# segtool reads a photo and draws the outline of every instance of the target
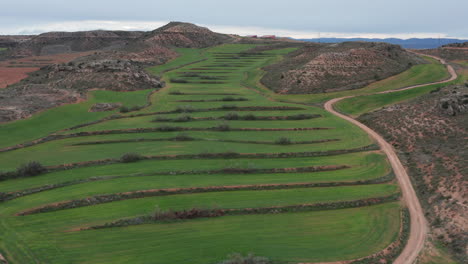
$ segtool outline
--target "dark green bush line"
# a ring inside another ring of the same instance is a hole
[[[145,133],[160,132],[192,131],[265,131],[301,131],[324,130],[332,129],[333,128],[321,127],[297,128],[232,128],[226,124],[220,124],[219,126],[206,128],[177,127],[169,126],[164,126],[153,128],[142,128],[120,129],[111,130],[91,131],[87,131],[75,133],[63,134],[52,134],[39,139],[3,148],[0,149],[0,153],[25,148],[52,141],[80,137],[101,135],[120,134]],[[95,124],[100,122],[94,122]]]
[[[117,140],[107,140],[95,141],[81,142],[73,144],[70,144],[70,146],[96,145],[101,144],[131,143],[148,142],[171,141],[207,141],[237,143],[254,144],[277,145],[282,143],[275,141],[264,141],[238,140],[216,139],[211,139],[195,138],[188,136],[183,137],[179,136],[180,137],[166,138],[157,138],[153,139],[149,138],[127,139]],[[340,139],[324,139],[322,140],[300,141],[291,141],[287,144],[295,145],[304,144],[314,144],[340,141]]]
[[[47,172],[49,170],[48,169],[38,162],[34,161],[33,161],[22,165],[18,167],[16,171],[8,172],[0,172],[0,181],[4,181],[9,179],[18,178],[33,177]]]
[[[232,101],[248,101],[249,99],[242,97],[235,98],[233,97],[227,97],[219,99],[203,100],[178,100],[173,102],[215,102]]]
[[[269,153],[238,153],[234,152],[212,153],[187,154],[171,155],[162,155],[144,156],[143,160],[169,160],[192,159],[243,159],[247,158],[254,159],[288,158],[311,157],[328,156],[375,150],[380,149],[376,144],[351,149],[335,150],[324,151],[306,152],[291,152]],[[97,160],[91,161],[57,165],[48,167],[49,170],[65,170],[74,168],[117,163],[121,162],[120,159],[104,159],[102,160]]]
[[[0,192],[0,201],[5,201],[10,200],[32,194],[73,185],[97,181],[110,180],[119,178],[142,177],[159,175],[162,173],[144,173],[137,173],[137,174],[113,176],[102,176],[65,182],[45,185],[37,187],[13,192],[5,193]],[[378,184],[387,183],[393,181],[395,177],[393,172],[382,177],[368,180],[363,180],[351,182],[333,182],[311,183],[306,185],[306,187],[327,187],[350,186],[359,185]],[[166,171],[165,175],[173,175],[174,172],[167,172]],[[176,174],[180,172],[175,172]]]
[[[333,182],[311,183],[268,184],[254,185],[222,186],[196,187],[184,188],[158,189],[146,190],[112,194],[98,195],[82,199],[72,200],[51,204],[47,204],[40,207],[30,209],[16,214],[17,215],[27,215],[76,208],[117,201],[132,199],[151,197],[185,194],[230,191],[255,190],[271,190],[284,189],[307,188],[319,188],[345,186],[349,186],[375,184],[385,183],[394,180],[394,174],[388,174],[383,177],[367,180],[362,180],[350,182]]]
[[[250,121],[274,121],[297,120],[305,120],[323,117],[319,114],[301,114],[286,116],[256,116],[252,114],[244,115],[239,115],[236,113],[229,113],[225,115],[220,117],[198,117],[184,116],[173,118],[162,117],[158,117],[150,122],[179,122],[198,121],[221,120],[229,120]]]
[[[195,208],[179,211],[173,211],[171,210],[162,212],[158,211],[151,215],[141,216],[130,218],[120,219],[116,221],[112,222],[80,229],[81,230],[100,229],[114,227],[122,227],[132,225],[147,224],[157,222],[167,222],[200,218],[219,217],[223,216],[238,215],[269,214],[315,211],[334,210],[349,208],[365,207],[384,203],[398,200],[401,194],[397,193],[392,195],[365,199],[346,201],[333,202],[325,203],[305,204],[282,206],[251,208],[229,209],[199,209]]]
[[[185,154],[175,155],[166,155],[140,156],[140,160],[166,160],[189,159],[236,159],[247,158],[254,159],[277,158],[315,157],[338,155],[380,149],[377,145],[373,144],[367,146],[350,149],[309,152],[292,152],[270,153],[238,153],[234,152],[214,153]],[[57,171],[92,166],[120,163],[125,162],[121,159],[113,159],[109,158],[109,159],[96,160],[50,166],[46,167],[47,172]],[[22,177],[31,177],[29,176],[21,176],[16,172],[0,172],[0,181]]]
[[[241,94],[235,93],[191,93],[176,91],[172,91],[174,92],[169,92],[170,95],[223,95],[230,96],[239,95]]]
[[[349,264],[363,264],[386,263],[393,263],[396,258],[400,255],[408,241],[410,233],[410,216],[409,212],[407,208],[402,210],[401,217],[402,217],[401,222],[401,227],[399,235],[396,241],[395,241],[389,246],[385,249],[377,253],[367,257],[353,261]]]
[[[144,156],[143,160],[169,160],[192,159],[243,159],[247,158],[254,159],[277,158],[288,158],[311,157],[328,156],[375,150],[380,149],[376,144],[351,149],[335,150],[324,151],[306,152],[292,152],[270,153],[238,153],[234,152],[212,153],[187,154],[171,155],[162,155]],[[98,160],[65,164],[47,167],[48,170],[65,170],[75,168],[99,165],[103,165],[117,163],[121,163],[120,159],[105,159],[101,160]]]

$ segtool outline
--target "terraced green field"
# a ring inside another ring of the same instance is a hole
[[[0,168],[8,174],[1,179],[0,228],[0,253],[13,263],[217,263],[233,252],[252,253],[270,258],[276,263],[320,262],[356,259],[381,251],[398,238],[401,224],[401,206],[398,200],[399,189],[386,158],[363,131],[316,106],[287,102],[291,97],[271,96],[257,82],[263,66],[278,60],[293,49],[282,49],[256,53],[247,52],[255,45],[231,44],[201,50],[180,48],[181,56],[165,65],[149,69],[153,74],[162,74],[168,86],[152,94],[150,90],[128,93],[93,91],[86,102],[55,108],[24,120],[0,126]],[[152,104],[140,110],[127,113],[109,112],[92,113],[87,111],[95,102],[120,102],[127,106],[145,105],[148,98]],[[31,161],[36,161],[47,167],[47,171],[34,176],[13,174],[17,167]],[[406,75],[408,85],[422,80],[412,78],[420,73],[415,69]],[[217,215],[195,215],[180,217],[190,210],[200,213],[216,211]],[[398,84],[388,80],[387,86],[375,86],[371,90],[386,90]],[[131,221],[124,225],[114,225],[120,221]]]

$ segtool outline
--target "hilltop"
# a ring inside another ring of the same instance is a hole
[[[361,88],[371,83],[401,72],[416,64],[423,63],[420,58],[396,45],[381,43],[351,42],[336,44],[322,44],[316,43],[307,45],[300,49],[288,55],[285,59],[278,63],[264,68],[267,73],[261,80],[263,84],[279,93],[288,94],[322,93],[356,89]]]

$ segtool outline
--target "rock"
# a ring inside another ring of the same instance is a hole
[[[452,91],[454,92],[440,99],[438,103],[438,107],[443,114],[451,116],[455,116],[459,114],[466,113],[468,112],[468,92]]]
[[[122,106],[122,104],[120,103],[96,103],[88,110],[91,112],[100,112],[111,111],[116,109]]]

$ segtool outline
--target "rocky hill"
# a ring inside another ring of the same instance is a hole
[[[445,45],[439,48],[435,49],[430,49],[418,50],[418,52],[422,53],[441,57],[447,60],[468,60],[468,42],[463,42],[465,43],[456,43]]]
[[[422,63],[421,59],[398,46],[384,43],[350,42],[335,44],[327,44],[311,43],[292,53],[284,60],[279,63],[263,68],[267,72],[261,80],[263,84],[279,93],[289,94],[318,93],[330,92],[355,89],[363,87],[374,81],[382,79],[401,72],[418,63]]]
[[[456,256],[464,263],[468,262],[466,251],[468,244],[468,209],[468,188],[467,181],[468,169],[467,165],[468,155],[467,143],[468,135],[468,84],[466,85],[450,86],[405,103],[395,105],[360,117],[361,121],[369,126],[385,137],[398,150],[400,159],[405,163],[426,212],[426,216],[431,225],[433,237],[449,247]]]
[[[172,22],[165,26],[150,32],[100,31],[74,32],[55,32],[45,33],[23,41],[9,50],[3,58],[6,70],[21,71],[30,74],[29,78],[19,77],[15,81],[23,79],[20,83],[7,82],[8,88],[0,90],[0,122],[6,122],[28,117],[34,113],[66,103],[73,103],[85,99],[87,91],[91,89],[103,89],[117,91],[131,91],[140,89],[157,88],[164,86],[158,77],[151,76],[143,69],[148,66],[162,64],[178,56],[177,52],[173,48],[178,47],[203,48],[233,41],[231,36],[212,32],[208,29],[187,23]],[[56,57],[62,57],[66,54],[82,54],[70,62],[58,64],[48,64],[54,62]],[[29,72],[40,68],[25,68],[26,65],[33,67],[41,66],[39,71]],[[35,58],[31,55],[49,55]],[[33,57],[28,64],[22,62]],[[86,53],[82,51],[93,51]]]
[[[233,41],[235,39],[229,35],[216,33],[204,27],[200,27],[190,23],[176,22],[172,22],[164,26],[146,34],[144,37],[144,42],[147,43],[162,45],[162,46],[192,48],[202,48],[221,44]]]
[[[15,48],[11,50],[11,55],[18,56],[49,55],[74,52],[78,52],[103,49],[114,49],[123,46],[129,42],[142,36],[143,32],[117,31],[110,31],[99,30],[95,31],[71,32],[52,32],[41,34],[30,39],[30,40],[23,42]]]

